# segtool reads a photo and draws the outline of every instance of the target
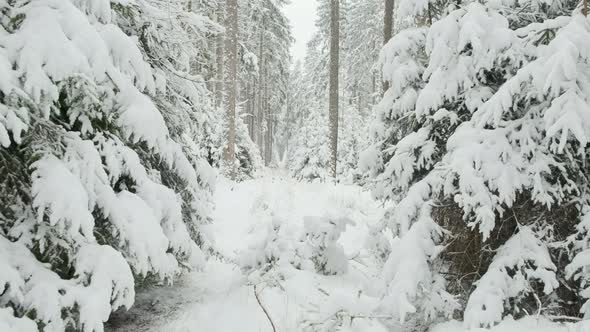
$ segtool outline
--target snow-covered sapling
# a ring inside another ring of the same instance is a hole
[[[341,244],[337,243],[340,237],[348,225],[355,225],[353,221],[347,218],[317,217],[306,217],[304,220],[304,225],[307,248],[310,258],[313,262],[318,273],[329,275],[341,274],[347,271],[348,267],[348,259]]]

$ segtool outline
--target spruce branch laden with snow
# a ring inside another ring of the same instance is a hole
[[[0,1],[2,14],[0,32],[0,169],[3,175],[0,185],[0,284],[1,330],[6,331],[63,331],[69,329],[101,332],[112,311],[133,305],[136,285],[149,279],[170,283],[184,268],[202,264],[201,247],[209,242],[198,229],[208,218],[214,174],[193,148],[200,131],[191,109],[206,96],[202,85],[178,77],[190,71],[190,59],[186,57],[171,58],[170,54],[190,54],[195,44],[185,42],[197,34],[207,34],[206,18],[179,10],[179,16],[171,17],[154,1],[49,1]],[[160,42],[173,34],[177,39]]]
[[[583,217],[588,201],[588,183],[585,177],[588,141],[587,118],[587,46],[589,22],[580,14],[577,1],[509,1],[465,1],[401,1],[398,9],[420,22],[433,20],[419,28],[409,28],[397,34],[382,50],[383,75],[391,84],[378,108],[373,127],[373,145],[362,154],[360,165],[371,178],[368,182],[376,197],[392,203],[382,225],[397,235],[386,268],[385,281],[393,291],[388,292],[396,301],[387,305],[387,309],[403,320],[409,314],[418,314],[432,320],[451,315],[463,316],[467,327],[493,326],[509,315],[516,317],[539,312],[552,316],[576,315],[585,294],[580,284],[585,266],[581,258],[585,251],[585,227],[575,225]],[[396,246],[417,242],[415,232],[420,232],[420,240],[439,250],[417,251],[414,259],[405,261],[396,252]],[[537,254],[504,264],[507,248],[519,244],[536,249]],[[423,262],[423,273],[414,273],[409,284],[404,276],[405,269],[413,271],[417,261]],[[439,232],[424,231],[424,213],[430,215]],[[550,237],[534,237],[528,229],[534,225],[536,229],[551,229]],[[429,297],[442,291],[446,300],[433,302]],[[457,312],[447,312],[456,297]],[[399,293],[409,295],[400,300]],[[478,287],[468,287],[475,281]]]

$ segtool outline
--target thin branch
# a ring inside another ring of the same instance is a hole
[[[257,301],[259,305],[263,311],[266,316],[272,327],[273,332],[277,332],[275,325],[272,319],[271,318],[269,313],[262,303],[258,293],[257,290],[257,285],[254,285],[254,294]]]

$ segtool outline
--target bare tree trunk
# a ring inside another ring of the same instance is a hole
[[[359,90],[357,93],[357,108],[359,115],[364,116],[363,111],[363,104],[362,94],[359,88]]]
[[[340,25],[339,0],[331,0],[331,19],[330,26],[331,34],[330,57],[330,75],[329,98],[329,109],[330,145],[331,153],[330,170],[333,177],[336,177],[337,169],[338,139],[339,101],[339,53]]]
[[[583,7],[582,11],[583,15],[587,17],[589,12],[589,7],[588,0],[584,0],[583,3]]]
[[[251,89],[250,92],[250,128],[251,132],[250,133],[250,137],[254,142],[255,132],[255,102],[255,80],[253,76],[251,83],[250,84]]]
[[[274,149],[274,137],[275,123],[275,119],[274,115],[271,110],[269,113],[270,122],[269,135],[268,149],[269,159],[269,165],[272,165],[274,154],[273,147]]]
[[[373,105],[374,106],[377,102],[377,97],[376,99],[377,91],[377,75],[376,71],[373,71],[372,76],[372,92],[371,101]]]
[[[236,175],[235,155],[236,117],[237,81],[237,50],[238,28],[238,5],[237,0],[227,0],[226,38],[227,44],[227,94],[228,98],[227,105],[227,118],[228,122],[227,145],[225,152],[225,161],[228,168],[229,166],[229,176],[234,180]]]
[[[266,167],[270,165],[270,145],[271,137],[270,139],[271,129],[272,124],[271,119],[269,103],[269,98],[268,79],[269,75],[268,70],[268,63],[265,58],[264,65],[264,69],[265,67],[264,74],[265,79],[264,90],[264,104],[265,124],[266,132],[265,130],[264,149],[264,154],[263,154]]]
[[[257,117],[256,142],[258,146],[261,153],[262,153],[264,148],[263,143],[263,121],[264,117],[263,110],[263,97],[264,75],[263,77],[264,64],[263,60],[264,54],[264,38],[265,20],[263,17],[261,27],[260,25],[259,55],[258,59],[259,67],[258,92],[257,90],[258,98]]]
[[[254,115],[254,106],[252,102],[253,98],[253,92],[252,83],[249,79],[248,81],[246,91],[247,100],[246,104],[246,108],[247,120],[246,122],[248,127],[248,131],[249,137],[253,140],[254,140],[253,135],[254,137],[254,121],[253,123]]]
[[[216,54],[216,73],[215,96],[215,104],[218,108],[222,107],[223,101],[224,79],[225,81],[224,68],[224,59],[225,37],[223,34],[219,34],[217,39]],[[216,14],[218,22],[224,22],[224,10],[222,2],[219,2]]]
[[[383,45],[387,44],[392,37],[393,33],[393,14],[394,10],[395,0],[385,0],[384,23],[384,30],[383,37],[384,35]],[[383,79],[383,94],[389,89],[389,82]]]

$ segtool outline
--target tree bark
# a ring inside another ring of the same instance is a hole
[[[330,28],[331,32],[330,59],[330,75],[329,98],[329,126],[330,132],[329,136],[331,153],[330,168],[331,175],[336,179],[337,171],[338,139],[339,101],[339,56],[340,22],[340,8],[339,0],[331,0],[331,13]]]
[[[265,130],[264,149],[264,157],[265,165],[268,166],[270,165],[271,148],[272,120],[270,112],[269,95],[269,89],[268,80],[269,82],[268,63],[266,58],[264,62],[265,66],[264,75],[265,79],[264,90],[264,111],[266,123],[265,125],[266,131]]]
[[[236,120],[237,86],[237,50],[238,28],[238,5],[237,0],[227,0],[226,38],[227,56],[227,94],[228,98],[227,105],[227,119],[228,123],[227,144],[225,151],[225,161],[228,168],[230,178],[235,179],[236,174],[235,155]]]
[[[583,11],[582,9],[583,15],[587,17],[588,16],[589,8],[588,0],[584,0],[583,3]]]
[[[249,136],[253,141],[254,139],[254,113],[253,94],[253,90],[252,83],[249,79],[248,81],[246,91],[247,100],[246,104],[246,108],[247,120],[246,122],[248,127],[248,132]]]
[[[393,14],[394,10],[395,0],[385,0],[384,23],[383,41],[383,45],[388,43],[392,37],[393,33]],[[383,94],[389,89],[389,82],[384,80],[383,85]]]
[[[217,39],[216,52],[216,71],[215,94],[215,106],[221,108],[223,104],[223,95],[225,75],[224,74],[224,59],[225,37],[224,35],[220,33]],[[223,22],[226,26],[228,22],[225,22],[224,14],[224,10],[222,2],[219,2],[216,14],[218,22]]]
[[[258,87],[257,96],[258,94],[257,117],[256,142],[258,146],[261,153],[263,153],[264,149],[263,142],[263,125],[264,121],[263,106],[263,97],[264,75],[263,77],[264,63],[263,59],[264,57],[264,38],[265,20],[263,17],[260,26],[259,54],[258,58],[259,70]]]

